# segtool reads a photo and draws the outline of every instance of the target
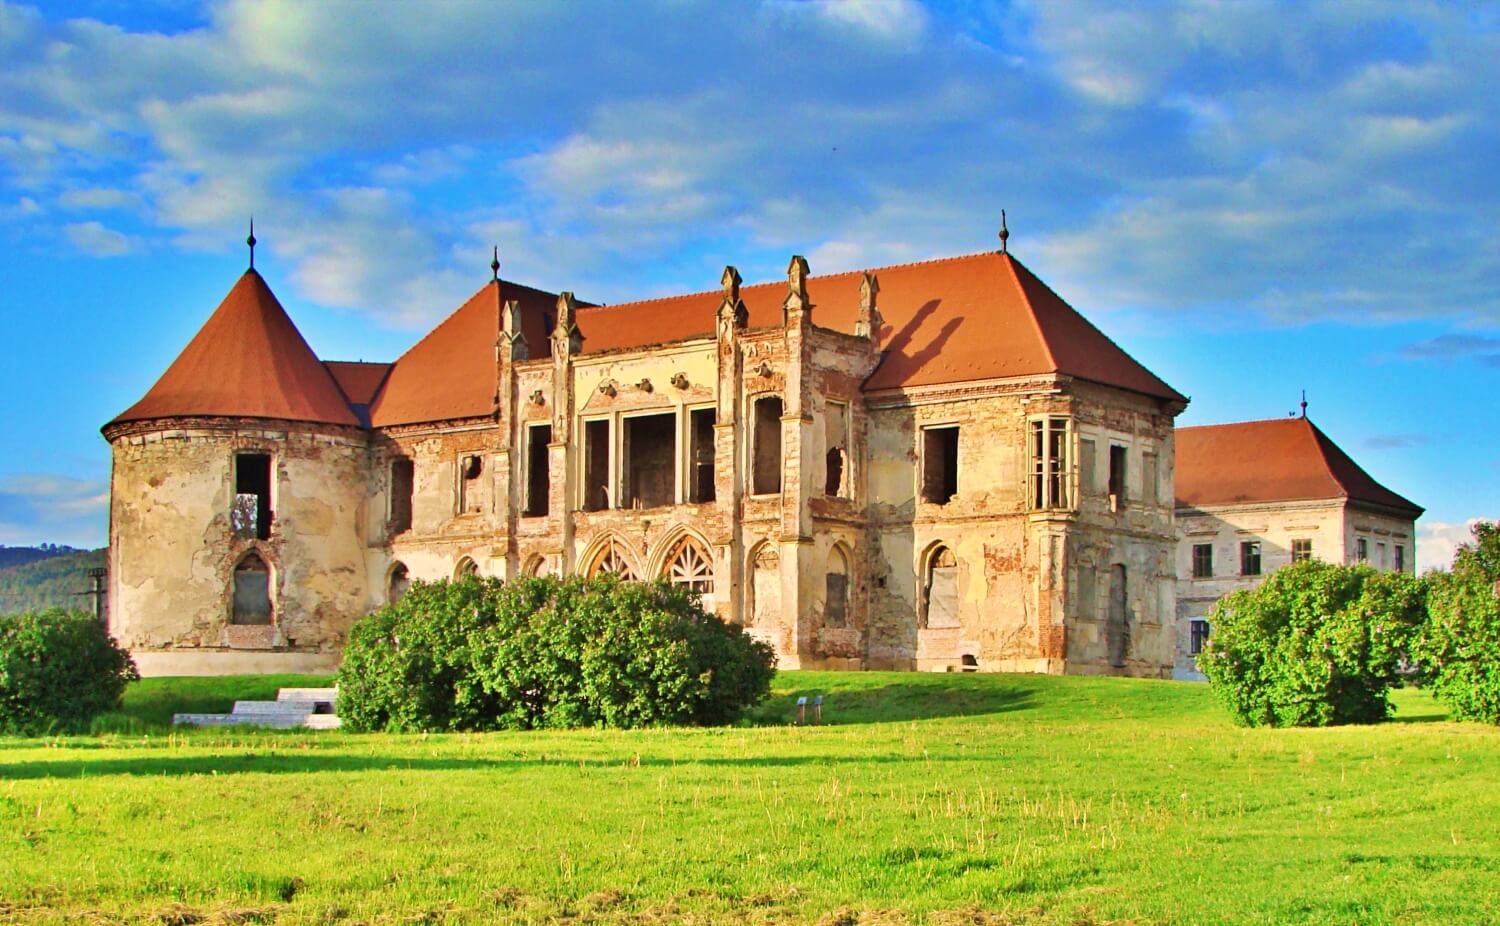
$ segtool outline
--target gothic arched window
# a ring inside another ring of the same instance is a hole
[[[714,589],[712,561],[707,551],[696,541],[685,536],[676,545],[668,557],[665,575],[673,584],[684,585],[704,596],[712,596]]]

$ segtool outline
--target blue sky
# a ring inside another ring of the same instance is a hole
[[[713,287],[725,262],[753,281],[776,278],[795,251],[818,273],[991,249],[1001,207],[1009,211],[1012,251],[1133,354],[1194,400],[1180,425],[1284,416],[1307,388],[1313,418],[1381,481],[1425,506],[1419,562],[1441,564],[1471,517],[1500,517],[1500,7],[1456,4],[1151,4],[1117,8],[1088,2],[477,4],[94,2],[0,6],[0,301],[8,398],[0,410],[0,544],[104,542],[110,453],[97,428],[147,390],[243,270],[246,216],[257,216],[258,266],[324,359],[391,359],[486,280],[493,243],[510,278],[604,302]]]

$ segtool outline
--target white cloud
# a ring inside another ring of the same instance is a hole
[[[59,203],[65,208],[74,210],[119,209],[134,207],[140,204],[140,197],[137,193],[119,189],[92,187],[65,190],[58,197]]]
[[[1472,527],[1481,521],[1500,521],[1500,518],[1470,518],[1461,523],[1439,522],[1420,522],[1417,529],[1417,566],[1419,573],[1432,569],[1447,569],[1451,566],[1457,547],[1462,544],[1472,542]]]
[[[116,257],[131,253],[135,248],[135,244],[130,237],[118,231],[111,229],[96,221],[66,224],[63,230],[71,242],[78,248],[89,255],[97,257]]]
[[[100,546],[106,542],[105,528],[109,499],[108,481],[102,480],[87,480],[48,474],[20,474],[0,477],[0,544],[19,545],[54,543],[89,548]]]

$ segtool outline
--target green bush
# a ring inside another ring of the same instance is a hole
[[[1474,543],[1462,545],[1457,551],[1451,573],[1434,572],[1427,575],[1429,620],[1414,649],[1428,686],[1456,719],[1475,720],[1500,725],[1500,525],[1481,522],[1473,527]]]
[[[607,575],[592,579],[522,578],[507,584],[486,577],[413,584],[400,601],[355,623],[339,674],[339,713],[346,729],[358,731],[478,730],[592,726],[631,727],[692,723],[729,724],[768,695],[775,660],[771,648],[702,609],[692,591],[663,582],[626,582]]]
[[[1381,573],[1365,566],[1342,566],[1307,560],[1277,570],[1257,589],[1236,591],[1219,600],[1211,618],[1213,633],[1198,662],[1214,691],[1239,722],[1252,726],[1315,726],[1377,722],[1389,716],[1388,690],[1401,681],[1412,640],[1425,618],[1423,582],[1403,573]]]
[[[86,730],[93,716],[119,707],[126,684],[139,677],[134,663],[91,615],[54,608],[0,617],[0,733],[30,736]]]

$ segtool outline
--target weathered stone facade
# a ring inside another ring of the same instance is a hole
[[[785,286],[757,286],[753,312],[731,267],[714,297],[695,297],[701,333],[602,347],[612,318],[652,318],[653,304],[592,308],[562,293],[547,312],[511,299],[498,279],[460,312],[491,311],[493,401],[466,406],[482,413],[399,421],[394,377],[363,398],[341,383],[351,408],[373,415],[370,426],[205,415],[123,416],[105,428],[115,456],[111,538],[114,631],[151,672],[198,672],[333,665],[351,622],[418,580],[439,580],[470,571],[500,577],[611,572],[692,583],[711,609],[772,643],[785,667],[1170,674],[1174,661],[1173,420],[1186,402],[1120,352],[1085,377],[1056,359],[1055,328],[1107,345],[1101,336],[1003,254],[968,258],[1033,311],[1037,361],[1002,359],[966,378],[934,383],[890,370],[921,370],[927,357],[909,345],[925,318],[906,307],[887,325],[879,276],[904,280],[902,292],[922,292],[921,264],[845,279],[809,277],[805,260],[793,259]],[[250,537],[229,512],[258,498],[234,480],[245,453],[270,455],[269,536]],[[234,595],[247,561],[252,592],[259,575],[252,552],[269,568],[269,624]],[[1026,324],[1025,318],[995,317],[994,326]],[[813,299],[828,291],[831,320]]]

